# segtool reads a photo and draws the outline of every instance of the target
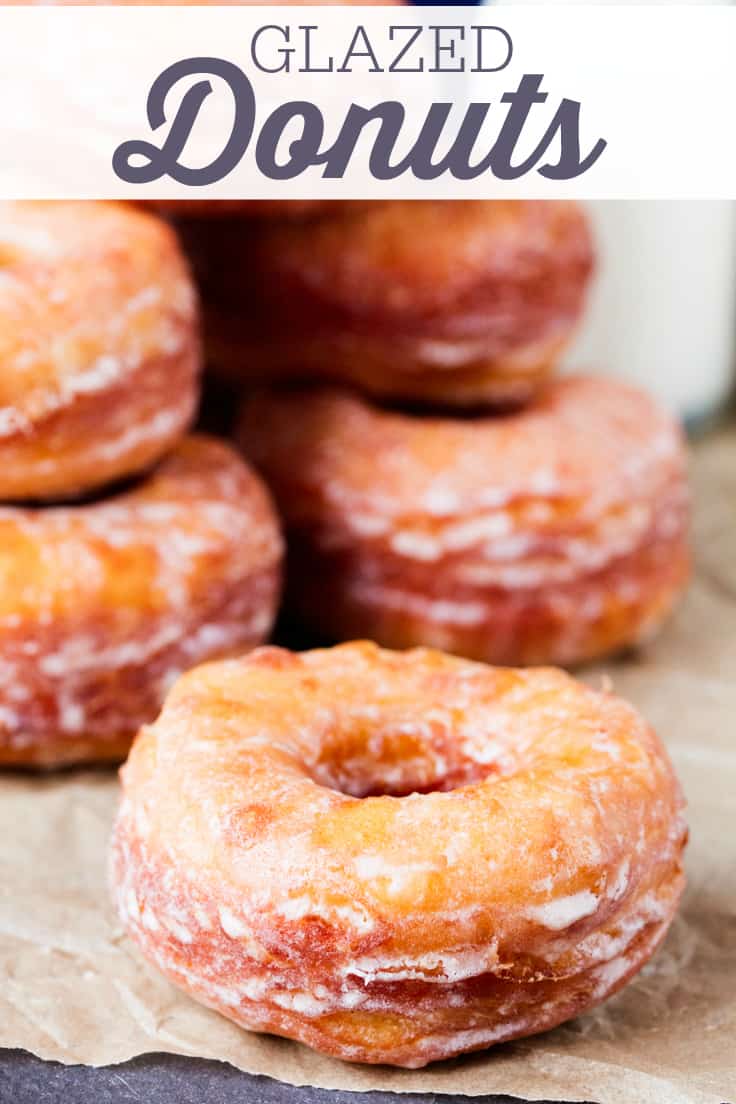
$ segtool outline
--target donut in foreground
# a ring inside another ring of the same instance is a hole
[[[415,402],[458,405],[518,403],[532,396],[570,338],[581,311],[593,261],[586,217],[576,204],[550,202],[420,201],[375,203],[300,222],[260,223],[227,220],[183,222],[181,229],[202,285],[206,346],[214,368],[238,381],[313,380],[350,384],[374,396]]]
[[[665,618],[688,577],[688,496],[684,447],[678,425],[643,392],[611,380],[578,377],[551,381],[528,408],[508,415],[467,418],[420,417],[381,410],[345,392],[322,392],[261,395],[247,403],[240,429],[241,446],[261,470],[273,491],[287,527],[291,608],[311,628],[340,640],[367,636],[391,648],[425,644],[497,664],[574,664],[634,645],[649,637]]]
[[[181,671],[205,659],[226,655],[263,642],[270,630],[277,600],[281,546],[277,523],[266,490],[235,453],[224,444],[202,437],[189,437],[143,482],[98,502],[62,507],[0,509],[0,765],[50,765],[123,758],[139,725],[155,717],[170,683]]]
[[[661,742],[634,710],[611,694],[594,692],[556,669],[495,669],[428,650],[392,653],[365,642],[298,654],[265,647],[244,658],[202,666],[177,681],[156,723],[142,730],[122,773],[124,795],[114,835],[111,871],[117,905],[130,936],[154,964],[185,991],[247,1028],[287,1036],[341,1059],[412,1067],[547,1029],[594,1006],[626,983],[650,957],[667,931],[683,887],[681,857],[686,835],[680,790]]]
[[[197,399],[200,357],[195,291],[172,229],[156,217],[123,205],[93,202],[33,202],[0,202],[0,480],[0,501],[71,497],[141,471],[165,454],[177,441],[193,417]]]

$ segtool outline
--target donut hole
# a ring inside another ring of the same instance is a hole
[[[447,792],[480,783],[489,777],[506,773],[500,761],[478,762],[448,726],[423,726],[415,721],[405,721],[369,724],[359,722],[331,733],[322,740],[318,759],[309,764],[309,774],[318,784],[350,796],[361,798],[383,796],[400,797],[437,792]]]

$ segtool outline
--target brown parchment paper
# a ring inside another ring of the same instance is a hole
[[[599,1010],[545,1035],[416,1072],[340,1064],[287,1041],[246,1033],[182,995],[137,957],[110,911],[106,887],[106,843],[118,797],[113,773],[75,772],[52,777],[0,776],[0,1046],[22,1048],[65,1063],[112,1064],[145,1052],[164,1051],[225,1060],[242,1069],[299,1084],[342,1089],[512,1094],[529,1100],[595,1101],[599,1104],[714,1104],[736,1100],[736,428],[701,443],[695,456],[697,578],[685,603],[658,641],[637,656],[584,674],[595,681],[607,673],[617,691],[633,700],[655,724],[667,742],[684,784],[690,806],[689,886],[681,913],[661,951],[633,984]]]

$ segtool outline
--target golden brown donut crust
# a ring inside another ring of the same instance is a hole
[[[374,396],[418,402],[439,402],[449,404],[516,403],[529,398],[561,353],[579,317],[593,261],[587,222],[580,208],[573,203],[476,201],[389,201],[306,221],[274,224],[184,222],[181,229],[202,285],[207,349],[214,367],[238,380],[319,379],[356,386]]]
[[[117,906],[129,933],[147,957],[177,985],[243,1026],[293,1038],[342,1059],[411,1067],[547,1029],[595,1005],[622,986],[648,959],[667,931],[683,886],[681,855],[686,836],[680,790],[660,740],[632,708],[609,693],[596,693],[557,670],[498,670],[425,650],[392,654],[365,642],[297,655],[267,647],[239,660],[202,666],[176,683],[157,722],[140,733],[122,775],[124,796],[114,836],[112,874]]]
[[[228,446],[207,437],[188,437],[149,476],[131,488],[91,504],[37,508],[1,507],[0,517],[0,765],[46,765],[122,758],[138,726],[154,717],[172,680],[190,665],[264,642],[273,622],[279,586],[281,539],[269,497],[260,481]]]
[[[552,381],[529,408],[513,414],[465,419],[411,416],[378,409],[345,391],[262,395],[246,404],[239,433],[240,444],[269,482],[285,521],[290,552],[289,593],[291,608],[314,630],[333,640],[364,636],[394,648],[423,644],[499,664],[579,663],[642,641],[660,625],[689,576],[688,501],[683,443],[678,426],[641,391],[611,380],[578,377]]]
[[[200,354],[196,298],[189,271],[172,229],[159,219],[124,205],[92,202],[33,202],[0,202],[0,430],[0,501],[70,497],[143,470],[173,447],[193,417],[197,401]]]

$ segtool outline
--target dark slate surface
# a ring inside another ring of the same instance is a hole
[[[354,1093],[290,1087],[268,1078],[250,1076],[224,1064],[169,1055],[150,1055],[116,1066],[97,1069],[48,1063],[21,1051],[0,1051],[0,1104],[237,1104],[349,1104],[388,1104],[468,1104],[468,1097],[430,1094]],[[473,1097],[474,1104],[517,1104],[516,1098],[505,1096]]]

